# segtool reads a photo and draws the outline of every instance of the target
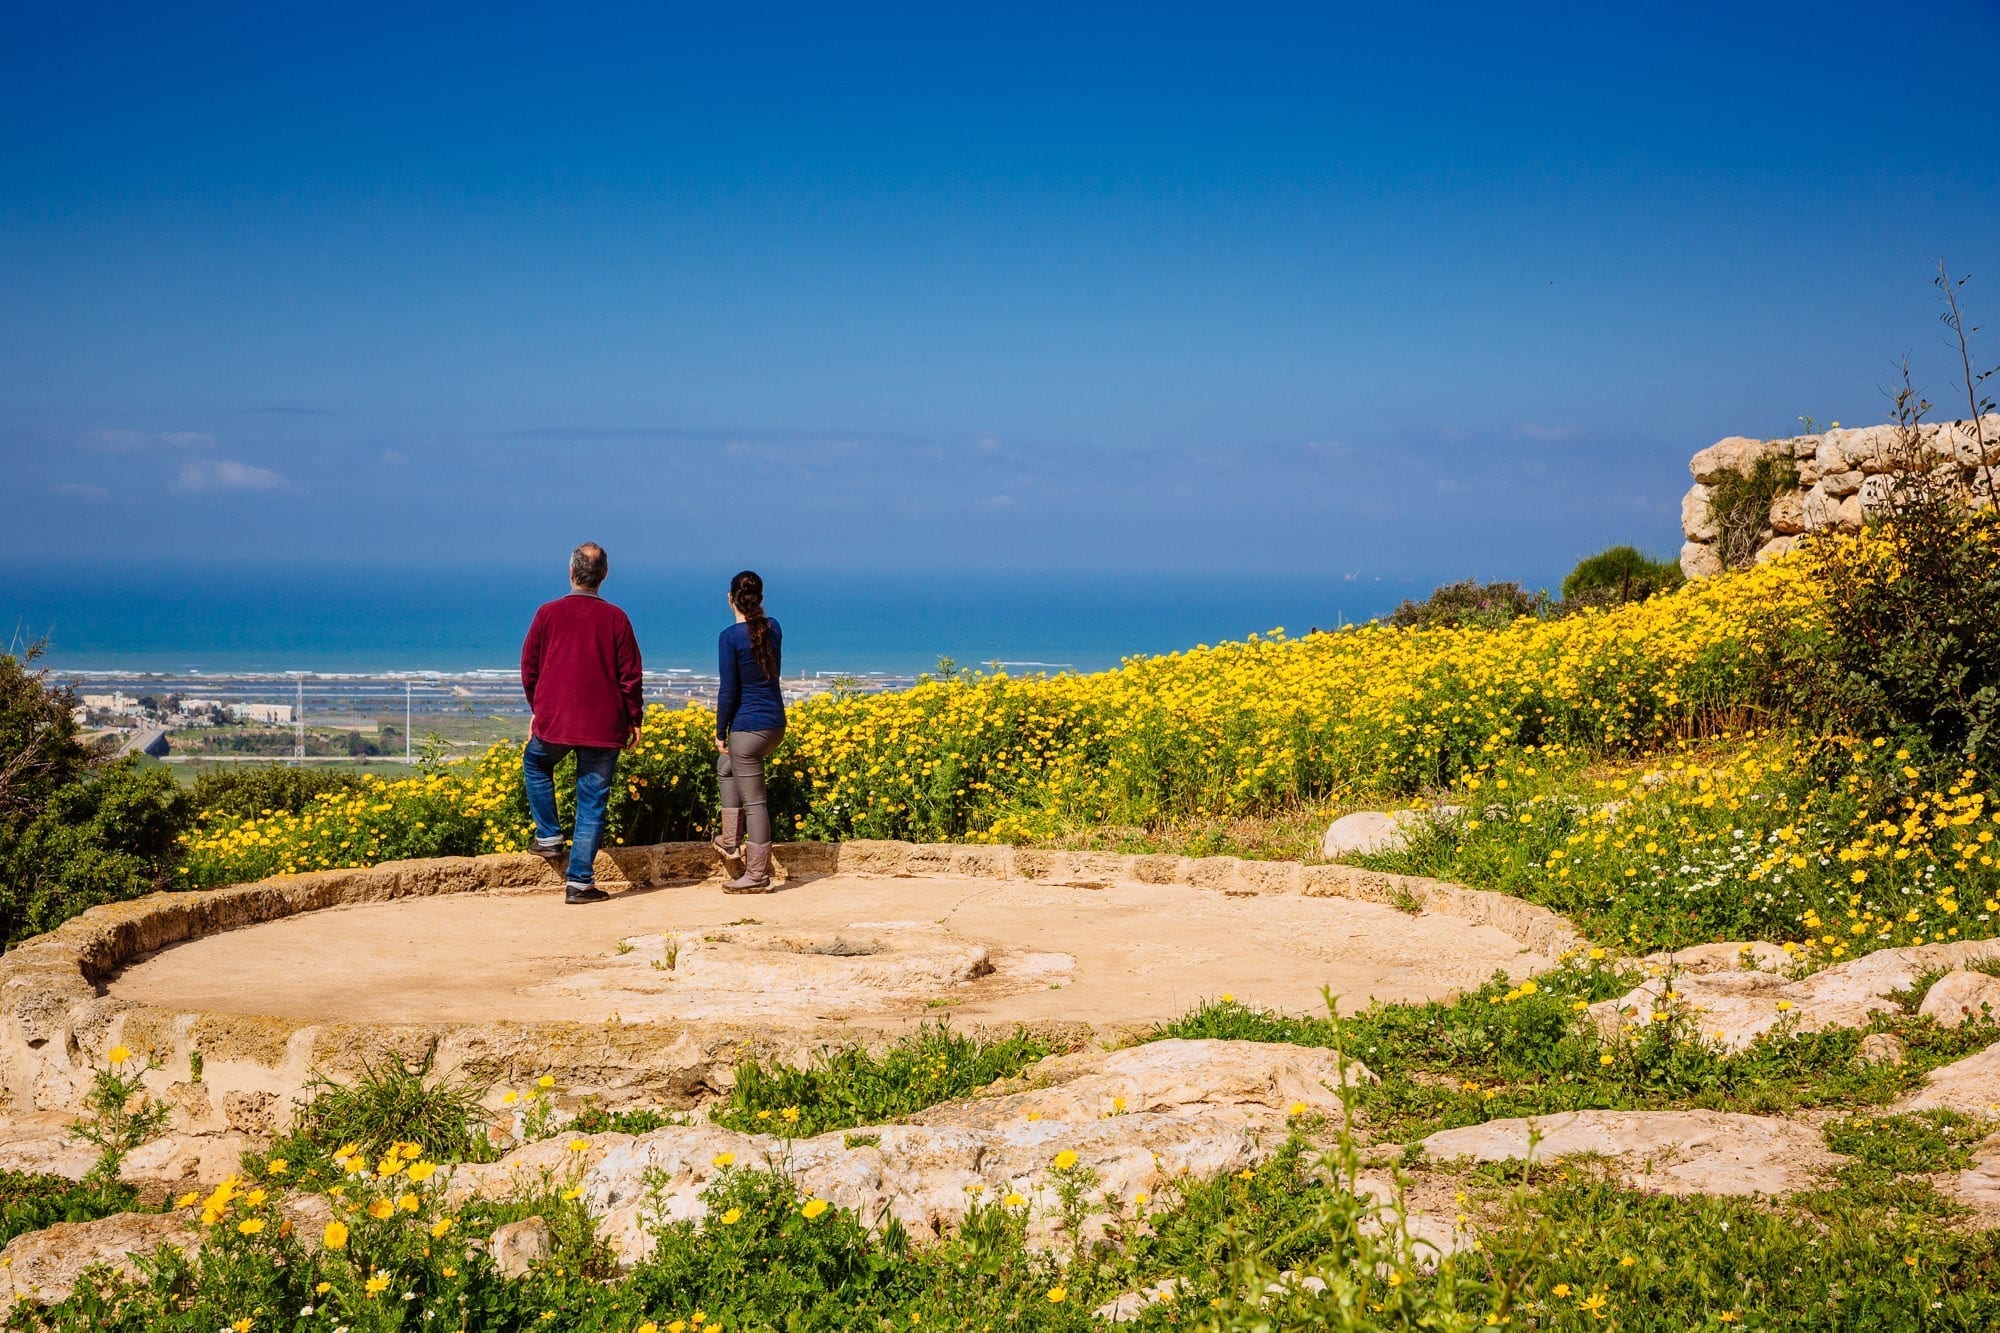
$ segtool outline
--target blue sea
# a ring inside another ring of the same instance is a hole
[[[0,638],[22,641],[47,636],[49,666],[76,671],[241,673],[285,671],[375,674],[504,670],[516,666],[521,636],[537,604],[566,590],[560,570],[282,569],[247,564],[242,569],[137,567],[13,569],[0,573]],[[931,669],[944,656],[966,667],[1006,662],[1012,670],[1104,669],[1131,655],[1163,653],[1282,627],[1292,635],[1372,618],[1429,589],[1412,584],[1306,576],[1203,576],[1152,574],[869,574],[767,568],[767,607],[785,626],[787,674],[838,673],[902,675]],[[650,672],[677,669],[713,674],[716,633],[729,621],[724,597],[728,571],[692,574],[614,568],[604,594],[631,613]]]

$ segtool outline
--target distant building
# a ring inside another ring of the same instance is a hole
[[[180,712],[191,714],[216,711],[223,708],[221,701],[212,699],[185,697],[179,701]]]
[[[80,697],[82,706],[88,709],[119,713],[135,712],[138,708],[138,699],[121,693],[111,694],[85,694]]]
[[[256,722],[272,725],[290,725],[294,719],[293,705],[265,703],[231,703],[227,709],[234,720]]]

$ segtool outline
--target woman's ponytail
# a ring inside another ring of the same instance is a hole
[[[749,570],[735,575],[730,584],[729,597],[732,604],[745,618],[752,658],[773,685],[779,682],[780,656],[763,608],[763,583],[760,576]]]

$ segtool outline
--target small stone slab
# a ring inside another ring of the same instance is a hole
[[[1778,1195],[1813,1184],[1813,1172],[1837,1162],[1814,1128],[1780,1119],[1735,1113],[1698,1110],[1657,1112],[1581,1111],[1538,1117],[1504,1119],[1441,1132],[1422,1141],[1424,1149],[1439,1159],[1468,1157],[1479,1161],[1546,1160],[1586,1153],[1618,1158],[1621,1177],[1633,1187],[1671,1194]],[[1540,1134],[1531,1149],[1531,1134]]]
[[[1776,947],[1760,943],[1716,943],[1643,960],[1653,974],[1626,996],[1592,1005],[1591,1012],[1602,1031],[1614,1032],[1627,1023],[1645,1024],[1662,1008],[1692,1007],[1702,1036],[1736,1052],[1784,1023],[1803,1031],[1866,1026],[1875,1014],[1901,1012],[1901,1004],[1890,996],[1911,986],[1920,974],[1942,968],[1959,968],[1978,959],[2000,957],[2000,941],[1985,940],[1883,949],[1795,978],[1775,969],[1791,963]],[[2000,988],[1995,988],[1995,1011],[2000,1014]]]
[[[1968,1115],[1989,1119],[2000,1118],[2000,1042],[1960,1060],[1931,1071],[1923,1088],[1903,1100],[1895,1109],[1902,1111],[1949,1109]]]
[[[1403,850],[1409,828],[1424,818],[1421,812],[1405,810],[1393,812],[1361,811],[1340,817],[1329,826],[1322,839],[1321,854],[1330,860],[1349,855],[1365,855]]]

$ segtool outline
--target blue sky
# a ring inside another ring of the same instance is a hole
[[[1175,570],[1556,578],[1577,557],[1617,539],[1673,550],[1687,454],[1723,435],[1789,432],[1796,418],[1879,421],[1894,359],[1908,352],[1937,399],[1950,388],[1928,277],[1936,258],[1974,276],[1970,299],[2000,326],[2000,187],[1992,170],[2000,107],[1978,80],[2000,35],[1993,3],[1754,5],[1720,6],[705,6],[575,15],[541,7],[21,7],[0,57],[0,560],[518,563],[592,535],[640,566]]]

